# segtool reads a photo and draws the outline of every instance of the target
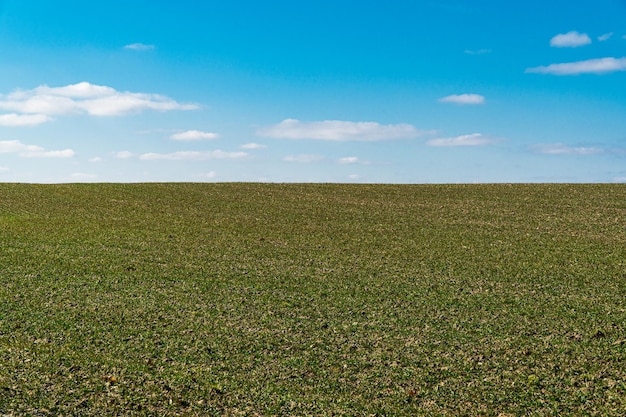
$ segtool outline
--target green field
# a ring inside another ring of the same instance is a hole
[[[44,185],[0,184],[0,416],[114,415],[195,416],[312,415],[378,416],[449,415],[521,416],[526,415],[626,415],[626,185],[414,185],[242,184],[96,184]]]

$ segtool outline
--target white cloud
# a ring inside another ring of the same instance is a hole
[[[92,157],[94,158],[90,158],[89,157],[88,162],[96,163],[97,162],[101,162],[102,160],[102,158],[100,157]]]
[[[7,167],[4,167],[0,166],[0,173],[7,172],[11,170]]]
[[[21,152],[36,151],[40,151],[44,149],[40,147],[35,145],[28,145],[24,144],[17,140],[13,140],[11,141],[0,141],[0,153],[12,153]]]
[[[110,87],[106,86],[95,85],[87,82],[80,82],[80,83],[68,85],[63,87],[50,87],[46,85],[43,85],[31,90],[37,96],[52,96],[84,99],[111,96],[117,94],[116,90]],[[27,91],[18,90],[10,95],[10,97],[18,98],[28,98],[32,95]]]
[[[601,153],[604,151],[600,148],[592,147],[574,147],[570,146],[560,143],[554,143],[552,144],[541,144],[533,145],[530,147],[534,152],[542,154],[551,155],[588,155]]]
[[[226,152],[219,150],[213,151],[180,151],[169,153],[146,153],[139,156],[139,160],[198,160],[221,159],[234,159],[246,157],[248,154],[244,152]]]
[[[7,95],[0,95],[0,109],[18,113],[42,116],[85,114],[96,116],[118,116],[140,112],[146,110],[164,111],[175,110],[190,110],[199,108],[194,104],[182,104],[162,95],[130,92],[120,92],[110,87],[91,84],[87,82],[82,82],[76,84],[60,87],[41,86],[31,90],[18,90]]]
[[[75,154],[73,150],[69,149],[48,151],[41,147],[36,145],[28,145],[16,140],[10,141],[0,141],[0,153],[16,153],[21,157],[31,158],[35,157],[48,158],[64,158],[73,157]]]
[[[128,151],[118,151],[120,152],[115,152],[114,155],[117,158],[122,159],[126,159],[131,158],[135,155],[134,154]]]
[[[254,143],[246,143],[248,144],[241,145],[240,148],[243,149],[251,150],[267,148],[267,146],[265,145]]]
[[[553,37],[550,41],[550,45],[554,47],[577,47],[589,44],[592,42],[589,36],[585,33],[581,34],[576,31],[571,31],[564,34],[559,34]]]
[[[52,120],[52,118],[48,116],[40,114],[30,114],[24,115],[13,113],[8,114],[0,114],[0,126],[9,126],[13,127],[18,126],[29,126],[38,125]]]
[[[198,131],[200,130],[188,130],[188,131],[177,133],[170,136],[170,139],[174,140],[183,141],[210,140],[218,137],[217,133]]]
[[[614,183],[626,183],[626,176],[622,177],[614,177],[613,180]]]
[[[552,65],[535,67],[526,69],[526,73],[534,73],[560,75],[594,74],[602,74],[621,71],[626,71],[626,57],[620,58],[606,57],[608,58],[593,59],[568,63],[550,64]]]
[[[439,99],[438,101],[444,103],[451,103],[465,105],[470,105],[483,104],[485,101],[485,97],[481,95],[477,94],[460,94],[458,95],[450,95]]]
[[[299,154],[297,155],[289,155],[283,158],[283,160],[288,162],[305,163],[310,163],[319,162],[325,159],[324,158],[324,157],[320,155],[316,154]]]
[[[22,152],[19,155],[23,157],[30,158],[69,158],[74,156],[75,152],[71,149],[64,149],[66,150],[61,150],[47,151],[43,150]]]
[[[612,32],[601,35],[596,38],[600,41],[605,41],[609,39],[613,36],[614,33]]]
[[[332,120],[308,122],[304,122],[294,119],[286,119],[278,124],[257,130],[257,134],[261,136],[282,139],[309,139],[335,141],[374,141],[409,138],[414,138],[423,133],[419,131],[410,124],[383,125],[373,122],[357,122]]]
[[[483,135],[479,133],[475,133],[473,134],[463,135],[455,137],[443,138],[434,139],[427,141],[427,145],[431,146],[440,147],[447,147],[470,146],[483,146],[493,144],[494,140],[487,138]]]
[[[147,44],[139,43],[133,43],[124,46],[124,49],[139,51],[143,51],[154,50],[156,46]]]
[[[359,158],[357,157],[351,156],[349,157],[343,157],[338,159],[338,163],[341,164],[354,164],[359,163]]]

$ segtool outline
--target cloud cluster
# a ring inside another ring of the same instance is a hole
[[[530,67],[526,69],[525,73],[533,73],[559,75],[600,74],[604,74],[622,71],[626,71],[626,57],[619,58],[611,57],[604,57],[572,62],[556,63],[545,66]],[[570,31],[570,32],[554,36],[550,41],[551,46],[560,48],[567,47],[578,47],[592,43],[591,38],[585,33],[580,33],[576,31]],[[608,40],[613,36],[614,32],[608,32],[597,37],[598,41],[603,42]]]
[[[43,85],[31,90],[18,90],[6,95],[0,95],[0,109],[11,113],[0,115],[0,125],[20,126],[40,124],[52,120],[53,116],[84,114],[95,116],[119,116],[136,113],[146,110],[164,111],[177,110],[191,110],[199,108],[194,104],[183,104],[162,95],[130,92],[121,92],[109,87],[83,82],[61,87],[51,87]]]
[[[596,74],[603,74],[621,71],[626,71],[626,57],[619,58],[609,57],[604,58],[594,59],[574,62],[553,64],[546,66],[540,66],[526,69],[526,73],[534,73],[560,75]]]
[[[464,105],[471,105],[484,104],[485,100],[484,96],[477,94],[461,94],[457,95],[450,95],[439,99],[438,101],[442,103],[450,103]]]
[[[21,141],[15,140],[9,141],[0,141],[0,153],[17,153],[20,157],[31,158],[68,158],[72,157],[76,154],[72,149],[58,150],[48,150],[36,145],[31,145],[23,144]]]
[[[286,119],[275,125],[259,129],[256,134],[265,137],[269,137],[279,139],[309,139],[331,141],[374,141],[415,138],[424,132],[417,130],[414,126],[407,124],[384,125],[374,122],[358,122],[331,120],[308,122],[304,122],[294,119]]]
[[[559,34],[553,37],[550,41],[550,45],[553,47],[578,47],[586,45],[592,42],[589,36],[585,33],[581,34],[576,31],[571,31],[564,34]]]

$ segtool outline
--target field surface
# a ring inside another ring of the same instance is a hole
[[[487,415],[496,416],[626,415],[626,187],[622,185],[418,185],[228,184],[96,184],[44,185],[0,184],[0,416],[104,416],[108,415],[167,416],[339,416]]]

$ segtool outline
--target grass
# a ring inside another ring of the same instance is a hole
[[[622,185],[410,185],[231,184],[98,184],[42,185],[0,184],[0,414],[7,416],[108,415],[166,416],[329,415],[363,416],[440,415],[495,416],[626,415],[626,188]]]

